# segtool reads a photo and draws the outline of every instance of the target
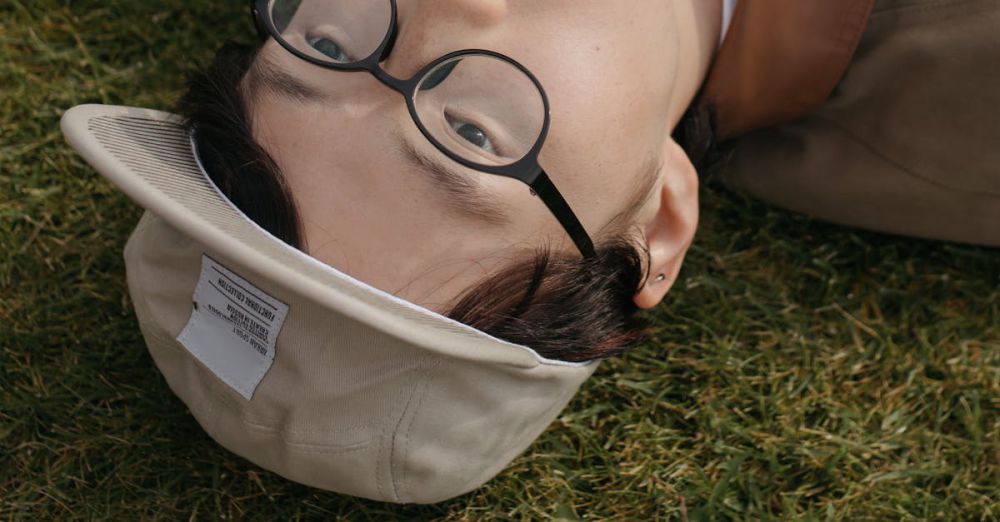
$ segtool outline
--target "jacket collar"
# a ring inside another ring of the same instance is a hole
[[[829,96],[845,72],[857,47],[868,21],[875,0],[846,0],[805,2],[801,0],[740,0],[735,8],[729,29],[708,76],[702,97],[703,101],[713,105],[716,117],[716,135],[722,141],[756,129],[794,121],[819,107]]]

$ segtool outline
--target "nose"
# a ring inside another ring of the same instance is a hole
[[[494,30],[501,26],[508,13],[508,0],[400,0],[398,4],[397,37],[393,50],[383,65],[388,72],[396,77],[407,78],[413,75],[422,67],[437,57],[461,49],[490,47],[487,43]]]

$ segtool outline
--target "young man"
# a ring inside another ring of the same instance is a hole
[[[449,147],[474,146],[470,158],[493,162],[487,124],[442,117],[440,140],[408,110],[399,95],[364,70],[344,71],[351,50],[323,25],[333,4],[276,2],[270,7],[295,6],[283,14],[257,13],[264,44],[242,70],[216,68],[195,86],[184,105],[203,143],[210,174],[251,217],[270,208],[251,202],[282,201],[276,216],[259,218],[291,233],[285,239],[314,257],[376,287],[552,357],[577,360],[614,355],[634,341],[636,312],[659,304],[676,277],[697,225],[697,184],[694,167],[716,139],[734,152],[717,164],[726,181],[771,202],[834,221],[886,231],[951,240],[998,244],[998,120],[990,109],[1000,105],[996,3],[991,1],[849,0],[838,2],[760,1],[647,1],[623,7],[595,1],[564,6],[523,2],[413,2],[400,3],[395,40],[378,65],[383,76],[408,79],[439,56],[461,48],[487,48],[514,57],[541,82],[550,104],[551,125],[536,157],[578,225],[574,233],[546,199],[517,180],[482,172],[447,157]],[[434,94],[475,77],[491,81],[468,60]],[[503,114],[516,116],[532,100],[512,94]],[[249,146],[240,151],[222,145],[233,135],[246,136]],[[580,234],[598,246],[593,256],[581,255]],[[248,178],[246,164],[268,165],[256,179]],[[216,116],[219,110],[245,112],[243,120]],[[212,122],[250,121],[242,131]],[[384,22],[376,19],[372,43],[379,43]],[[498,121],[484,106],[482,121]],[[389,16],[368,13],[358,20]]]
[[[224,48],[210,69],[195,78],[182,102],[187,127],[165,112],[89,105],[66,112],[66,135],[93,165],[149,210],[125,249],[130,291],[148,347],[168,382],[211,436],[233,451],[294,480],[337,491],[394,502],[434,502],[471,490],[497,473],[550,423],[601,358],[620,353],[637,339],[636,312],[660,303],[675,278],[698,223],[697,162],[713,156],[713,133],[736,152],[720,166],[727,180],[769,199],[832,219],[899,232],[997,245],[995,119],[1000,5],[990,1],[891,0],[777,1],[433,0],[373,0],[258,0],[252,6],[264,43],[260,49]]]

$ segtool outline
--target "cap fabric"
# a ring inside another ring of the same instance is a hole
[[[190,136],[178,116],[156,110],[83,104],[64,113],[61,126],[68,141],[91,165],[147,210],[124,249],[129,290],[147,347],[173,392],[186,404],[206,432],[226,448],[289,479],[323,489],[382,501],[428,503],[444,500],[473,490],[497,474],[548,426],[598,364],[546,360],[528,347],[511,344],[371,287],[285,244],[249,220],[219,192],[201,167]]]

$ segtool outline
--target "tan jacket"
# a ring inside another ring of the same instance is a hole
[[[729,139],[726,158],[717,168],[723,182],[772,204],[828,221],[885,232],[936,239],[1000,246],[1000,67],[1000,0],[742,0],[735,16],[735,27],[720,51],[705,92],[707,102],[716,104],[718,136]]]
[[[755,129],[793,121],[819,107],[828,97],[848,66],[868,21],[875,0],[742,0],[738,3],[728,34],[709,74],[704,93],[706,101],[715,105],[717,120],[717,134],[720,139],[731,138]]]

